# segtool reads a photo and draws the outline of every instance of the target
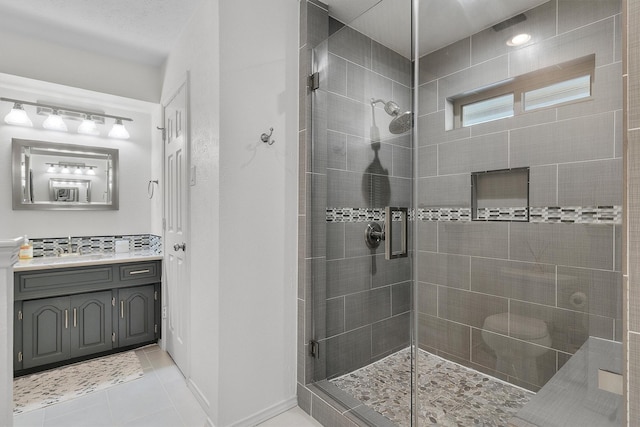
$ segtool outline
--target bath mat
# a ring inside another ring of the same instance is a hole
[[[97,390],[101,390],[142,377],[143,371],[138,358],[134,351],[129,351],[108,356],[18,378],[13,381],[14,405],[14,415],[38,409],[86,395]]]

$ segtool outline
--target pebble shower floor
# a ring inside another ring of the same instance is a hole
[[[530,400],[534,393],[497,380],[457,364],[419,350],[418,355],[418,425],[423,426],[434,425],[448,427],[484,426],[507,427],[512,416]],[[411,373],[410,349],[407,348],[363,368],[329,381],[339,388],[348,393],[401,427],[410,426],[410,396]]]

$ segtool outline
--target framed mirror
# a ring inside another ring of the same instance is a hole
[[[12,143],[12,180],[13,210],[115,210],[119,209],[118,198],[118,150],[114,149],[40,141],[17,139],[13,138]]]

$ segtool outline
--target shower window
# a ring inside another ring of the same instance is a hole
[[[473,91],[451,97],[448,107],[453,110],[454,117],[453,128],[467,127],[519,115],[531,111],[558,106],[591,98],[593,76],[595,68],[595,55],[589,55],[585,57],[559,64],[519,76],[502,82],[498,82],[485,88],[479,88]]]

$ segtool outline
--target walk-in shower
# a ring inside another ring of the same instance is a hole
[[[599,388],[600,374],[615,383],[622,371],[621,213],[622,209],[622,72],[620,0],[554,0],[459,2],[447,0],[382,0],[358,13],[339,0],[324,4],[311,0],[303,2],[301,62],[304,75],[314,75],[301,93],[301,212],[299,400],[303,408],[322,408],[318,417],[325,425],[339,425],[343,416],[374,426],[471,425],[607,426],[622,424],[622,397]]]

